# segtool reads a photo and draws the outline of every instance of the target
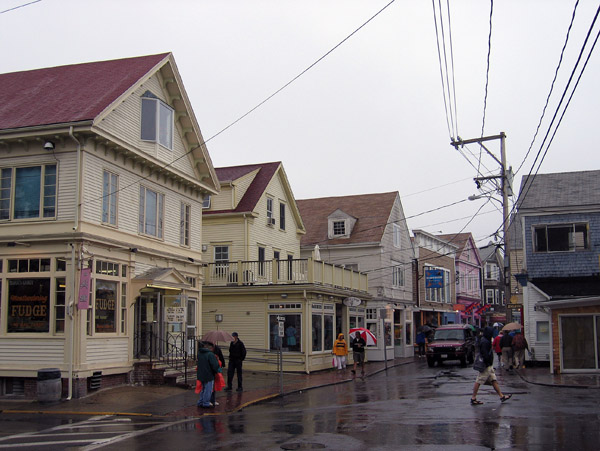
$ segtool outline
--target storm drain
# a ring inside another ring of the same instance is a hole
[[[287,443],[283,445],[281,445],[281,449],[286,450],[290,450],[311,449],[322,449],[326,448],[326,445],[320,443],[308,442],[297,442],[295,443]]]

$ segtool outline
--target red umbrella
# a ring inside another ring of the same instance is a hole
[[[357,333],[365,340],[367,346],[373,346],[377,344],[377,340],[374,334],[369,330],[361,327],[362,328],[356,328],[350,329],[349,334],[349,338],[354,338]]]
[[[222,330],[214,330],[205,333],[202,337],[202,341],[208,341],[213,343],[220,342],[224,342],[233,341],[233,336],[227,332]]]

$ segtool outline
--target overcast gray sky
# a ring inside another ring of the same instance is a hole
[[[471,144],[462,156],[450,144],[438,58],[432,1],[397,0],[288,87],[239,122],[207,143],[215,167],[282,160],[296,199],[394,191],[400,192],[409,227],[444,233],[471,231],[481,246],[502,223],[498,202],[488,202],[472,222],[467,223],[485,201],[464,202],[440,209],[478,192],[473,181],[478,167],[483,174],[499,172],[498,164],[485,154],[479,164],[479,147]],[[390,2],[387,0],[261,0],[142,0],[44,0],[0,14],[0,73],[172,51],[206,141],[305,70]],[[517,191],[521,176],[528,173],[547,131],[596,12],[598,1],[581,0],[551,101],[536,144],[525,160],[547,97],[574,8],[576,0],[498,0],[494,4],[484,136],[505,132],[508,163],[516,169],[525,161],[514,182]],[[487,64],[490,0],[451,0],[450,9],[458,135],[464,139],[481,137]],[[600,67],[597,49],[593,54],[539,172],[543,173],[598,169],[597,143]],[[1,12],[32,0],[0,0]],[[498,141],[486,146],[499,157]],[[445,20],[444,36],[448,42],[451,34]],[[592,41],[600,28],[597,23],[592,34]]]

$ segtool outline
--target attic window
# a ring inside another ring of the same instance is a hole
[[[346,223],[345,219],[340,221],[333,221],[333,235],[336,236],[342,236],[346,235]]]
[[[145,141],[156,142],[172,151],[173,145],[173,119],[174,117],[173,110],[170,106],[163,102],[150,92],[146,91],[142,96],[141,115],[141,139]]]

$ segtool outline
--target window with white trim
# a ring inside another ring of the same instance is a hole
[[[163,239],[164,230],[164,194],[159,193],[143,186],[140,186],[139,217],[139,233]]]
[[[425,269],[431,269],[438,270],[442,272],[442,288],[426,288],[426,301],[446,303],[452,303],[451,294],[451,287],[452,279],[451,281],[450,271],[444,268],[425,265]]]
[[[53,164],[32,166],[4,168],[0,169],[0,220],[52,219],[56,218],[57,174],[57,165]]]
[[[486,303],[489,304],[494,304],[494,290],[492,289],[486,289]]]
[[[346,221],[344,220],[336,220],[334,221],[333,222],[333,236],[342,236],[346,235]]]
[[[269,225],[273,225],[275,224],[275,220],[273,214],[273,198],[267,196],[266,201],[266,208],[267,224]]]
[[[485,279],[488,280],[499,280],[499,266],[493,263],[486,263],[485,266]]]
[[[404,276],[404,269],[402,263],[391,260],[392,268],[392,285],[395,287],[403,287],[405,283]]]
[[[393,226],[393,243],[394,247],[399,248],[401,247],[402,232],[402,228],[398,225],[394,223]]]
[[[190,226],[191,206],[188,204],[182,202],[180,208],[180,246],[190,247]]]
[[[141,139],[145,141],[156,142],[172,151],[173,145],[174,110],[168,105],[159,99],[154,95],[148,91],[142,96],[141,103]]]
[[[118,183],[118,175],[105,170],[103,172],[103,185],[102,208],[102,221],[104,224],[117,225],[117,205]]]
[[[285,230],[286,226],[285,219],[286,221],[286,206],[283,202],[279,204],[280,209],[279,222],[280,222],[279,227],[281,230]]]
[[[538,226],[534,226],[534,248],[535,252],[552,252],[575,251],[582,251],[590,248],[588,225],[587,223],[573,223],[569,224],[553,224]]]
[[[205,194],[203,198],[202,207],[204,209],[209,209],[211,206],[211,195],[209,194]]]

